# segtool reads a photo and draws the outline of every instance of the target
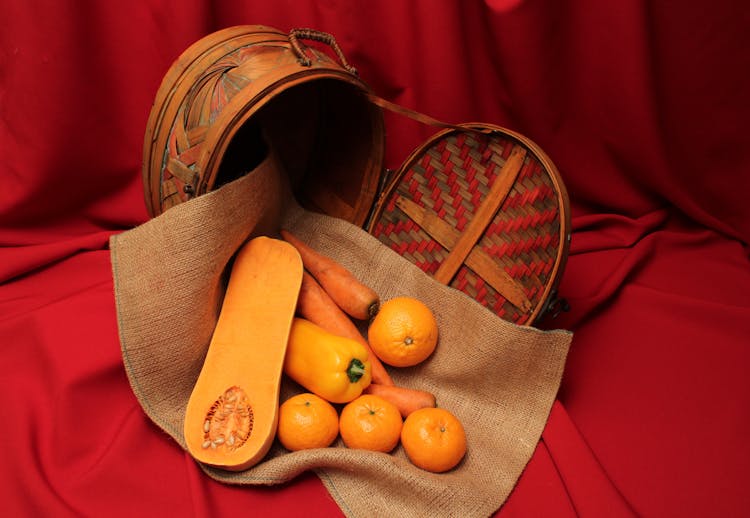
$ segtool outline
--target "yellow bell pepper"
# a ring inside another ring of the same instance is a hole
[[[285,374],[309,391],[333,403],[346,403],[358,397],[371,381],[371,367],[368,352],[362,344],[352,339],[332,334],[306,319],[294,318],[291,328],[284,365]]]

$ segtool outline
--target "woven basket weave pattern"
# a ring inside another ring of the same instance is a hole
[[[423,271],[434,274],[450,252],[398,207],[398,198],[404,198],[431,211],[460,234],[485,198],[516,142],[497,136],[488,137],[467,132],[450,134],[429,149],[406,170],[395,193],[391,196],[372,232],[382,242],[420,267]],[[530,153],[526,158],[516,181],[477,244],[485,252],[522,287],[526,296],[535,307],[540,303],[560,251],[560,218],[558,200],[552,180],[536,158]],[[526,323],[530,315],[512,304],[466,265],[462,265],[449,284],[464,292],[503,318],[519,324]]]
[[[170,132],[164,166],[161,199],[165,210],[170,207],[188,200],[193,190],[185,191],[185,186],[196,187],[200,173],[196,168],[198,160],[207,131],[230,100],[250,83],[276,68],[297,61],[291,52],[278,46],[269,50],[269,46],[251,45],[233,51],[211,66],[197,79],[181,107]]]

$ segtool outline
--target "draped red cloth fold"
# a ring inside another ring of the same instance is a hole
[[[140,166],[146,120],[158,85],[173,60],[191,43],[212,31],[235,24],[265,24],[285,30],[307,26],[334,34],[347,57],[379,96],[450,122],[483,121],[504,126],[534,139],[558,165],[571,197],[573,232],[570,255],[560,290],[572,309],[542,326],[570,328],[575,334],[561,390],[540,444],[499,516],[726,516],[747,513],[750,422],[750,264],[747,245],[750,240],[750,144],[745,125],[750,118],[750,51],[743,41],[750,24],[745,5],[738,1],[645,2],[612,3],[581,0],[572,4],[541,0],[405,1],[284,0],[271,2],[147,0],[135,3],[48,1],[36,6],[22,0],[1,0],[0,5],[0,171],[0,401],[5,418],[0,435],[2,506],[10,516],[229,515],[242,508],[267,516],[341,514],[318,479],[309,473],[282,487],[258,488],[224,486],[205,477],[186,454],[146,418],[130,390],[120,356],[107,238],[146,220]],[[387,113],[387,163],[394,168],[434,130]]]

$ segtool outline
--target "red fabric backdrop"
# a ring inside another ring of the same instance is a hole
[[[499,516],[730,516],[750,511],[747,487],[750,458],[750,264],[747,245],[750,240],[750,144],[745,122],[750,120],[750,50],[745,41],[750,19],[743,1],[629,2],[512,0],[358,1],[332,0],[259,1],[145,0],[138,2],[0,0],[0,72],[0,406],[5,420],[0,435],[2,506],[10,516],[76,516],[231,515],[241,508],[257,515],[335,515],[340,512],[316,477],[308,474],[281,488],[238,488],[215,483],[145,417],[130,390],[121,362],[106,238],[146,220],[140,173],[143,132],[154,94],[169,65],[190,43],[217,29],[236,24],[266,24],[282,29],[310,27],[333,33],[362,76],[381,96],[451,122],[484,121],[509,127],[534,139],[558,165],[571,196],[574,234],[561,290],[573,309],[547,325],[576,331],[562,387],[540,445]],[[389,115],[387,162],[395,167],[431,130]]]

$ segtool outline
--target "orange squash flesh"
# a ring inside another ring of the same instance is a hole
[[[293,246],[281,240],[261,236],[248,241],[237,253],[220,313],[203,366],[188,402],[184,424],[184,435],[188,451],[197,461],[226,470],[237,471],[247,469],[260,462],[272,445],[278,424],[279,393],[289,332],[294,315],[303,271],[301,258]]]

